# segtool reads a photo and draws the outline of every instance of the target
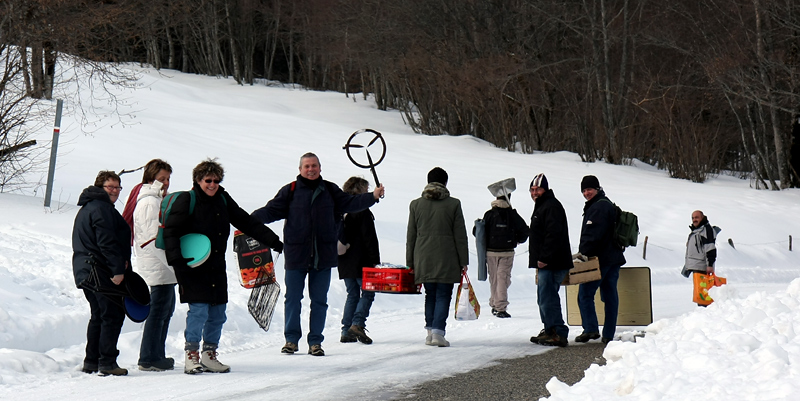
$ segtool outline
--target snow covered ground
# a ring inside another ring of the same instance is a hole
[[[207,157],[217,157],[227,170],[223,185],[244,209],[253,210],[272,198],[279,188],[295,178],[300,155],[309,150],[320,155],[323,178],[341,184],[353,174],[372,180],[370,172],[351,165],[342,147],[352,132],[365,127],[383,132],[389,151],[376,170],[387,191],[386,198],[373,207],[384,262],[403,264],[408,204],[425,187],[427,171],[438,165],[449,172],[449,191],[462,202],[468,227],[487,210],[492,199],[486,185],[513,176],[519,188],[511,201],[523,217],[529,217],[534,204],[524,190],[534,175],[543,171],[568,214],[572,247],[577,248],[583,202],[578,183],[585,174],[596,174],[612,201],[639,215],[641,242],[648,236],[647,259],[642,259],[642,245],[626,250],[627,266],[648,266],[651,270],[654,322],[637,342],[612,342],[606,349],[607,366],[591,366],[584,380],[570,388],[554,379],[547,385],[556,400],[638,399],[787,400],[800,398],[800,279],[800,254],[789,251],[788,239],[800,226],[800,190],[775,192],[751,190],[748,181],[721,175],[702,185],[669,178],[665,172],[636,161],[631,167],[584,163],[573,153],[528,154],[510,153],[469,136],[433,137],[414,134],[396,111],[378,111],[370,99],[277,86],[237,86],[233,80],[142,70],[141,89],[120,94],[128,102],[126,124],[108,116],[111,106],[99,103],[92,135],[84,135],[69,100],[64,113],[52,207],[43,208],[43,193],[0,193],[0,399],[60,400],[143,399],[314,399],[387,398],[418,383],[485,366],[495,360],[543,353],[549,350],[527,341],[541,329],[535,297],[534,271],[527,269],[527,243],[518,248],[510,294],[510,319],[497,319],[488,313],[488,283],[477,281],[473,253],[470,274],[485,312],[476,322],[448,321],[449,349],[424,346],[423,296],[378,294],[367,323],[374,345],[338,343],[345,288],[335,275],[330,289],[324,358],[307,356],[304,338],[299,355],[281,355],[283,308],[279,303],[269,333],[260,330],[245,309],[249,292],[239,286],[232,251],[229,245],[230,300],[220,348],[220,360],[233,367],[230,374],[182,374],[185,305],[176,307],[166,351],[178,361],[175,371],[156,373],[136,370],[142,325],[126,321],[119,343],[119,364],[131,371],[127,377],[102,377],[80,373],[89,307],[72,280],[70,235],[78,196],[101,169],[133,169],[158,156],[173,164],[172,190],[189,189],[192,167]],[[691,281],[680,276],[691,211],[703,209],[712,224],[721,227],[717,271],[729,284],[712,292],[717,302],[702,310],[691,302]],[[142,179],[139,172],[122,176],[123,192],[117,205],[121,211],[129,189]],[[46,129],[36,139],[47,143],[52,134]],[[618,335],[645,327],[619,327]],[[303,328],[307,328],[308,303],[304,305]],[[280,234],[282,222],[269,225]],[[582,330],[571,327],[570,340]],[[276,271],[282,283],[281,260]]]

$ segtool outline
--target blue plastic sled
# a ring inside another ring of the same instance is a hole
[[[181,253],[184,258],[193,259],[191,262],[187,263],[188,266],[193,268],[201,265],[209,258],[211,251],[211,246],[209,238],[202,234],[193,233],[185,235],[180,238]]]

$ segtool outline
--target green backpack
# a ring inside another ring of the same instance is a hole
[[[184,193],[188,192],[190,194],[189,215],[193,214],[196,202],[196,194],[192,189],[187,191],[179,191],[167,194],[162,201],[159,213],[159,224],[155,244],[156,248],[162,249],[166,249],[164,239],[164,227],[172,207],[179,196]],[[223,200],[226,206],[227,204],[226,196],[222,195]]]
[[[615,208],[617,212],[617,216],[614,229],[614,236],[615,244],[624,250],[627,246],[637,246],[639,232],[638,217],[633,213],[626,211],[624,211],[608,199],[602,199],[602,201],[606,201],[612,204]]]

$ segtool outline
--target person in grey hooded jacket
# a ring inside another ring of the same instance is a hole
[[[687,246],[685,260],[685,264],[682,273],[685,277],[689,277],[691,272],[708,273],[715,273],[715,263],[717,254],[715,245],[716,235],[715,229],[710,225],[706,216],[699,210],[695,210],[692,214],[692,224],[690,228],[691,231],[687,240]]]

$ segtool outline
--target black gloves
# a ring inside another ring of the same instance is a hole
[[[278,240],[271,246],[272,249],[278,253],[282,253],[283,251],[284,246],[282,242]]]

